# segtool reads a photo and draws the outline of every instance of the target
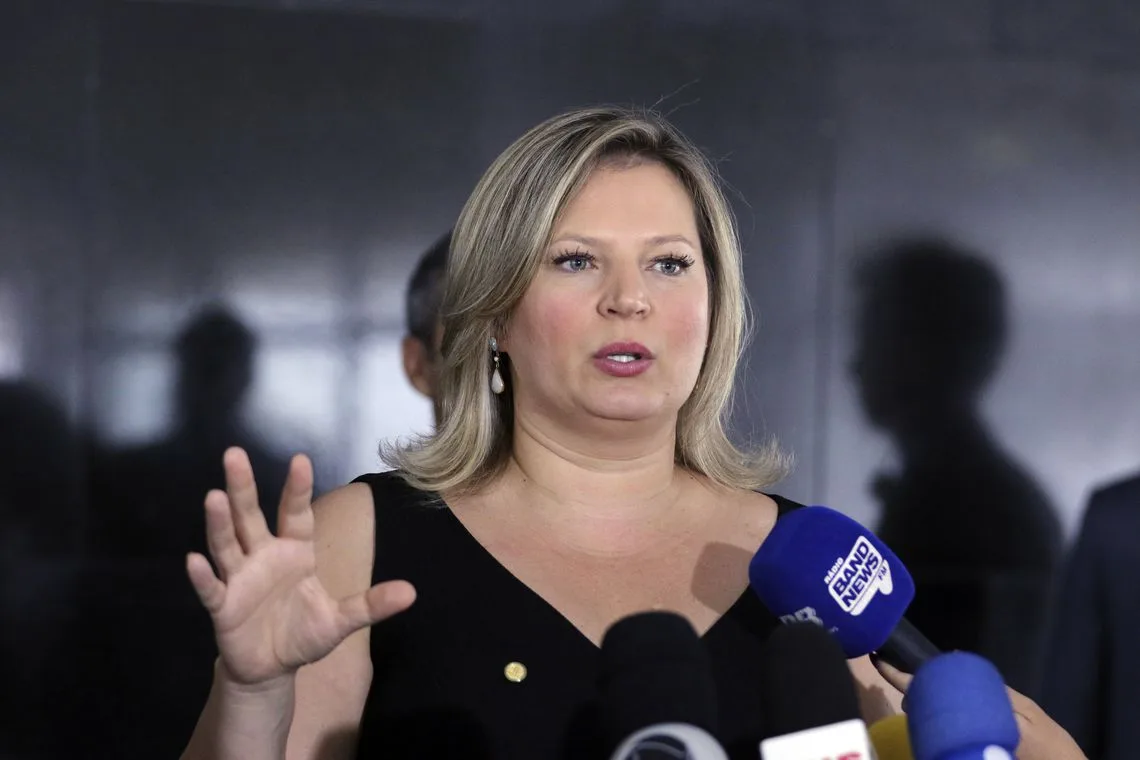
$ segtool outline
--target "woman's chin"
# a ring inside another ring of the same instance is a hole
[[[640,396],[636,398],[627,398],[615,397],[595,399],[586,409],[593,416],[603,420],[615,422],[645,422],[670,416],[675,417],[676,410],[668,409],[661,402]]]

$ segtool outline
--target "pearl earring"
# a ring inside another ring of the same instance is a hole
[[[496,337],[491,337],[489,342],[493,360],[494,368],[491,376],[490,385],[492,392],[497,395],[502,393],[505,387],[503,379],[500,372],[500,357]]]

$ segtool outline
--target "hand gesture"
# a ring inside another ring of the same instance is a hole
[[[211,490],[205,498],[207,542],[217,573],[203,554],[191,553],[187,559],[187,570],[191,583],[212,618],[221,661],[230,677],[241,684],[257,685],[290,675],[303,665],[322,659],[350,634],[406,609],[414,602],[415,590],[405,581],[386,582],[344,599],[333,599],[318,579],[314,543],[314,515],[311,504],[313,483],[312,464],[303,454],[292,459],[279,505],[277,535],[270,532],[259,504],[256,484],[247,454],[239,448],[230,448],[223,455],[227,490]]]

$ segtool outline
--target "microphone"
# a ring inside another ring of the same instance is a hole
[[[793,623],[774,630],[761,654],[762,679],[760,684],[762,703],[770,737],[761,741],[759,748],[762,760],[867,760],[873,757],[865,725],[861,719],[857,692],[844,652],[835,638],[817,625],[806,623]]]
[[[907,673],[913,673],[925,662],[941,652],[902,616],[916,594],[913,580],[895,554],[862,525],[837,511],[818,505],[791,511],[780,518],[751,561],[749,572],[751,587],[771,612],[785,622],[813,622],[836,635],[849,659],[875,652],[882,660]]]
[[[930,660],[916,672],[904,698],[911,746],[915,760],[1013,760],[1020,736],[1011,701],[1001,675],[993,664],[978,655],[965,652],[951,652]]]
[[[879,720],[868,727],[868,732],[871,743],[879,760],[914,760],[908,733],[907,718],[906,714],[897,714]]]
[[[723,748],[712,736],[702,730],[687,724],[668,723],[645,728],[631,736],[611,755],[612,760],[729,760]]]
[[[604,749],[613,760],[728,760],[725,751],[714,737],[718,721],[717,694],[707,650],[691,625],[685,618],[670,612],[653,611],[635,614],[617,621],[606,632],[600,649],[599,703]]]

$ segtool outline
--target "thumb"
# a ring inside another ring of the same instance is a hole
[[[346,597],[337,604],[341,619],[343,636],[347,636],[359,629],[373,624],[404,611],[414,603],[417,594],[414,588],[408,581],[397,580],[380,583],[359,594]]]

